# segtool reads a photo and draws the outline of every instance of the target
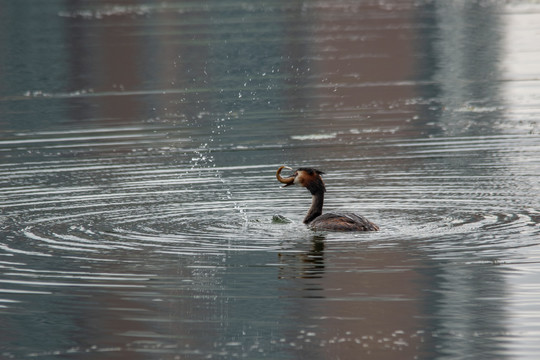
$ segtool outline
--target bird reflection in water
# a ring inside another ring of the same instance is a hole
[[[279,279],[292,278],[314,279],[323,277],[325,269],[324,258],[325,240],[324,236],[316,235],[311,238],[311,248],[305,252],[297,253],[280,253],[279,256],[280,262],[284,265],[280,269]]]

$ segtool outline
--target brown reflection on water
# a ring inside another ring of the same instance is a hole
[[[227,312],[224,308],[225,299],[215,296],[216,289],[222,288],[221,279],[217,277],[213,269],[199,269],[188,259],[177,260],[178,264],[173,261],[166,265],[158,277],[151,277],[149,280],[137,283],[131,288],[129,283],[117,288],[108,288],[103,291],[98,290],[70,292],[64,296],[73,302],[73,307],[80,306],[82,301],[84,311],[74,310],[70,317],[72,330],[63,334],[64,341],[69,340],[78,345],[75,350],[82,352],[91,352],[96,351],[111,352],[111,358],[124,358],[126,352],[130,353],[129,359],[147,359],[151,353],[161,353],[165,354],[195,351],[209,351],[213,341],[220,339],[220,331],[223,331],[223,319],[227,319]],[[113,273],[125,272],[128,267],[125,263],[117,265],[107,265],[103,270]],[[141,254],[140,263],[150,260],[145,254]],[[65,313],[58,313],[58,317],[63,318]],[[73,298],[74,293],[78,299],[85,299],[78,301]],[[119,357],[113,356],[119,350]]]
[[[372,249],[364,254],[360,245],[346,253],[331,242],[327,242],[322,250],[316,241],[300,258],[296,278],[297,286],[291,295],[304,299],[290,309],[291,317],[301,319],[301,323],[314,323],[313,342],[326,344],[324,350],[313,354],[314,358],[354,358],[361,354],[369,354],[381,359],[394,359],[396,354],[389,349],[401,352],[399,358],[411,358],[420,354],[433,354],[441,347],[448,353],[466,351],[467,346],[483,352],[493,343],[491,337],[464,341],[459,350],[424,333],[433,326],[433,316],[441,318],[440,329],[455,334],[489,334],[504,333],[504,311],[500,299],[505,290],[502,273],[487,268],[477,273],[474,268],[462,268],[463,274],[456,277],[453,268],[442,263],[430,269],[431,273],[452,274],[446,278],[430,276],[415,270],[424,267],[423,256],[397,248]],[[440,37],[430,39],[425,62],[438,64],[430,78],[424,79],[427,83],[437,79],[437,91],[429,96],[438,94],[443,106],[439,112],[417,113],[414,106],[393,108],[407,99],[413,99],[424,90],[421,84],[405,85],[413,79],[416,70],[418,50],[414,41],[416,34],[409,29],[415,15],[413,11],[401,13],[400,17],[379,18],[370,24],[379,29],[376,39],[370,39],[368,30],[365,38],[347,38],[332,32],[317,34],[332,41],[311,44],[313,54],[325,54],[317,64],[317,72],[324,75],[323,83],[344,85],[317,87],[318,97],[324,99],[324,116],[313,120],[315,128],[324,128],[328,123],[332,130],[345,130],[349,127],[393,127],[398,130],[394,136],[405,138],[422,138],[426,130],[425,121],[407,123],[404,119],[431,116],[430,120],[450,135],[478,126],[464,113],[454,110],[469,100],[483,102],[485,97],[497,100],[496,72],[498,61],[498,39],[491,35],[492,28],[500,28],[499,20],[491,8],[481,11],[490,26],[478,28],[474,26],[465,29],[463,48],[448,50],[456,58],[481,43],[490,43],[495,50],[486,51],[486,58],[479,62],[477,57],[465,57],[466,61],[461,64],[464,74],[485,70],[492,76],[480,75],[485,82],[470,84],[465,75],[457,79],[452,69],[456,64],[432,49],[450,49],[456,38],[452,29],[460,27],[454,22],[462,18],[443,6],[438,8],[441,24]],[[351,17],[332,18],[329,8],[315,17],[321,29],[340,29],[357,26],[359,22]],[[344,145],[331,154],[354,158],[358,156],[358,147]],[[412,159],[398,159],[400,169],[425,167],[425,160]],[[344,120],[343,109],[358,109],[359,115],[368,106],[373,115]],[[449,169],[466,171],[466,165],[455,163],[455,158],[448,157],[440,161]],[[480,281],[487,274],[503,286],[490,288]],[[391,132],[380,131],[369,135],[371,139],[383,141]],[[313,147],[317,159],[324,159],[327,148]],[[425,293],[429,288],[444,294],[436,300]],[[377,83],[388,82],[393,86],[360,86],[370,82]],[[482,293],[496,294],[488,301],[477,293],[483,287]],[[454,292],[474,295],[470,298],[454,296]],[[499,112],[490,112],[488,116],[499,117]],[[478,115],[473,120],[484,125]],[[297,156],[301,157],[305,149],[299,149]],[[294,277],[287,269],[283,275]],[[364,56],[366,54],[381,54],[385,56]],[[499,314],[489,318],[483,314]]]
[[[388,104],[392,101],[407,98],[414,94],[411,87],[397,86],[400,82],[410,80],[415,69],[413,34],[409,26],[414,15],[414,11],[403,11],[397,16],[382,10],[379,6],[362,5],[354,8],[357,16],[337,16],[343,9],[326,7],[312,15],[321,30],[313,34],[327,40],[311,43],[311,51],[315,54],[323,54],[316,71],[323,76],[322,83],[337,84],[321,90],[320,96],[328,100],[333,99],[334,109],[362,108],[362,106],[374,102]],[[367,83],[390,83],[395,86],[361,86]],[[364,14],[379,14],[380,18],[367,16]]]
[[[336,84],[336,86],[318,90],[325,101],[333,101],[327,107],[337,109],[356,109],[361,110],[368,106],[375,106],[382,110],[386,110],[398,100],[414,97],[414,88],[410,86],[399,86],[400,83],[411,79],[415,71],[413,33],[409,26],[414,15],[413,11],[402,11],[397,17],[374,6],[363,5],[356,10],[358,16],[337,17],[330,11],[320,11],[315,16],[322,29],[341,29],[337,31],[330,31],[318,35],[331,40],[320,43],[316,42],[312,50],[315,53],[327,53],[318,64],[318,72],[325,77],[323,81],[328,84]],[[380,14],[380,18],[371,18],[363,14]],[[399,119],[399,124],[403,124],[403,119]],[[358,29],[353,31],[347,29]]]
[[[430,277],[416,271],[422,264],[415,255],[402,252],[385,250],[375,251],[360,247],[352,247],[344,256],[342,245],[331,243],[323,245],[323,238],[314,238],[312,249],[303,255],[281,257],[283,263],[282,276],[296,282],[296,288],[292,295],[299,300],[290,310],[289,316],[307,327],[301,332],[310,342],[321,345],[320,350],[311,354],[315,359],[354,358],[363,355],[375,356],[379,359],[395,359],[397,353],[404,358],[412,358],[424,353],[429,353],[430,342],[424,334],[429,325],[425,318],[425,304],[420,300],[426,297],[422,289],[430,281]]]
[[[135,350],[143,344],[150,348],[152,343],[145,339],[156,337],[154,330],[148,323],[151,319],[146,322],[140,321],[154,310],[143,302],[132,300],[132,296],[127,296],[116,291],[110,291],[99,293],[93,291],[86,294],[82,292],[82,296],[100,305],[74,317],[74,323],[75,329],[84,329],[83,332],[73,331],[65,337],[73,341],[80,352],[90,352],[94,350],[115,352],[119,350],[126,351]],[[129,359],[147,359],[147,354],[131,351]],[[119,343],[118,337],[124,338],[124,343]],[[99,343],[99,349],[95,345]]]
[[[206,38],[210,20],[205,18],[199,19],[204,13],[190,14],[200,20],[199,29],[200,33],[194,32],[192,36],[184,34],[189,26],[183,21],[187,18],[173,11],[155,12],[150,19],[130,13],[112,15],[90,20],[82,20],[77,12],[90,5],[73,2],[68,5],[67,16],[65,20],[67,42],[69,51],[67,55],[71,73],[68,91],[82,91],[98,95],[87,98],[73,100],[73,110],[70,116],[71,120],[91,120],[99,119],[109,125],[129,123],[138,123],[142,120],[163,118],[196,117],[206,101],[205,91],[197,91],[204,88],[209,75],[206,66],[209,56],[208,43]],[[118,8],[135,9],[139,6],[139,1],[126,1]],[[102,5],[94,5],[96,9],[108,9],[106,0]]]
[[[78,99],[73,102],[82,105],[73,107],[70,117],[71,121],[80,121],[95,118],[103,120],[110,124],[121,119],[127,119],[138,120],[145,104],[134,100],[128,96],[121,96],[125,90],[139,90],[144,77],[144,72],[142,66],[146,58],[144,48],[145,42],[132,41],[133,37],[127,37],[128,33],[140,25],[140,21],[134,17],[124,16],[120,20],[116,17],[105,17],[101,19],[99,27],[91,26],[94,21],[81,21],[80,17],[75,14],[86,7],[78,2],[70,2],[68,6],[68,12],[71,16],[65,18],[66,34],[69,51],[67,55],[71,73],[69,78],[70,82],[68,91],[87,91],[93,93],[100,93],[107,92],[110,96],[100,96],[82,101]],[[81,108],[85,110],[81,114]]]
[[[337,245],[315,237],[311,249],[295,259],[300,263],[283,269],[282,276],[296,278],[297,288],[294,293],[300,300],[291,310],[290,316],[304,324],[317,324],[314,328],[305,330],[312,333],[311,341],[323,345],[318,351],[310,354],[311,358],[352,359],[368,355],[378,359],[395,359],[398,351],[400,358],[412,358],[424,352],[427,345],[421,333],[428,326],[423,319],[422,284],[429,280],[412,269],[423,266],[413,254],[391,249],[372,250],[364,254],[360,246],[346,253]],[[329,40],[311,44],[311,54],[321,54],[315,71],[322,76],[321,82],[330,86],[316,88],[317,98],[323,98],[326,117],[314,121],[318,127],[336,123],[332,130],[338,130],[339,126],[352,127],[379,126],[377,120],[385,120],[380,126],[393,127],[403,126],[403,114],[392,116],[389,106],[403,100],[415,97],[415,87],[398,85],[411,79],[415,70],[413,37],[409,25],[414,15],[412,11],[397,17],[384,15],[377,19],[362,18],[362,14],[382,12],[366,5],[357,8],[358,16],[335,17],[331,7],[325,6],[313,15],[318,32],[313,35]],[[368,106],[380,109],[379,119],[368,119],[362,115],[343,122],[342,109],[356,109],[359,115]],[[357,157],[356,148],[344,146],[339,149],[344,157]],[[359,27],[385,29],[381,31],[350,32],[345,30]],[[362,84],[391,82],[392,86],[358,86]],[[283,255],[282,260],[290,266],[292,259]],[[384,131],[374,135],[384,139]]]

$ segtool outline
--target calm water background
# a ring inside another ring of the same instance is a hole
[[[147,359],[263,358],[280,359],[533,359],[540,351],[540,41],[540,3],[533,1],[233,1],[0,1],[0,358]],[[277,166],[315,166],[327,172],[327,209],[348,209],[364,215],[380,225],[381,232],[364,234],[312,233],[300,223],[312,200],[303,188],[280,189],[274,177]],[[290,223],[272,222],[275,213],[290,219]]]

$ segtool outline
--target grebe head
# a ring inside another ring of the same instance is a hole
[[[277,171],[276,176],[279,182],[286,184],[282,187],[286,187],[290,185],[296,185],[300,186],[305,187],[313,194],[319,193],[323,193],[326,191],[324,183],[321,176],[325,172],[312,168],[307,168],[303,167],[296,170],[292,176],[285,178],[281,177],[281,170],[286,169],[292,170],[292,168],[281,166]]]

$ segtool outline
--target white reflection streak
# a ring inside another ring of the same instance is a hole
[[[532,140],[527,148],[523,148],[504,159],[513,167],[527,167],[526,173],[540,173],[540,158],[538,150],[533,146],[534,138],[538,136],[538,119],[540,115],[540,101],[538,95],[540,84],[540,43],[537,38],[540,31],[540,4],[533,3],[507,5],[507,14],[505,18],[505,57],[503,61],[505,72],[503,77],[505,80],[503,89],[506,102],[507,121],[501,126],[503,131],[513,133],[525,133]],[[539,290],[538,284],[540,251],[536,245],[516,249],[524,260],[510,265],[514,271],[508,281],[512,289],[509,296],[508,305],[509,318],[508,329],[512,336],[508,348],[512,353],[527,357],[531,356],[530,350],[537,348],[540,331],[540,310],[538,306]],[[538,195],[540,191],[538,176],[522,176],[519,180],[528,182],[529,193]]]

